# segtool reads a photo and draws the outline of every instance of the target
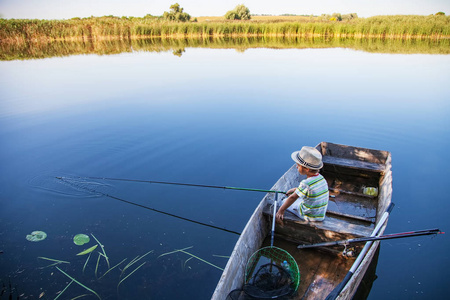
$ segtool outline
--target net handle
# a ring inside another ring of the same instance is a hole
[[[272,228],[271,235],[271,247],[273,247],[274,241],[275,222],[276,218],[277,201],[278,199],[278,192],[275,192],[275,194],[273,214]]]

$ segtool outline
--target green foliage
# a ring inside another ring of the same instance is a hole
[[[333,13],[332,15],[322,14],[321,17],[322,20],[339,21],[349,21],[355,19],[359,18],[358,17],[356,13],[353,13],[341,15],[340,13]]]
[[[443,12],[438,12],[434,15],[444,15],[445,17],[445,13]]]
[[[386,16],[379,16],[375,17],[346,19],[345,15],[341,15],[343,21],[328,21],[331,17],[321,21],[308,19],[304,21],[286,22],[256,22],[252,21],[232,22],[227,21],[207,22],[168,22],[161,17],[155,17],[148,15],[142,18],[133,17],[127,18],[119,18],[111,16],[64,20],[44,20],[0,19],[0,46],[9,43],[16,43],[62,41],[110,40],[117,39],[127,40],[137,38],[166,37],[178,35],[184,35],[188,37],[219,37],[232,35],[243,36],[250,35],[255,36],[274,36],[297,37],[319,36],[336,37],[351,37],[355,36],[370,38],[374,37],[391,38],[448,38],[450,34],[450,16],[441,15],[419,16],[412,15]],[[182,13],[181,8],[175,5],[173,10]]]
[[[231,20],[250,20],[251,18],[250,11],[245,5],[241,4],[242,5],[237,5],[234,9],[229,11],[225,14],[225,18]]]
[[[166,12],[166,10],[163,15],[163,18],[169,21],[186,22],[190,20],[191,16],[183,11],[184,9],[180,7],[181,6],[177,3],[176,3],[170,6],[170,12]]]

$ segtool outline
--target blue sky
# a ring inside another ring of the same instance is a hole
[[[86,0],[0,0],[0,16],[4,18],[51,19],[68,19],[74,17],[82,17],[112,15],[119,16],[132,16],[141,17],[147,14],[160,15],[169,10],[170,5],[178,2],[185,11],[194,17],[205,16],[223,16],[227,11],[232,9],[239,4],[243,4],[247,6],[252,14],[270,14],[277,15],[287,13],[312,15],[331,14],[335,12],[343,14],[356,12],[360,17],[368,17],[376,15],[412,14],[423,15],[434,14],[440,10],[450,16],[450,0],[314,0],[248,0],[244,1],[226,0],[215,1],[207,0]]]

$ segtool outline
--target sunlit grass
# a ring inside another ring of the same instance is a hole
[[[379,16],[367,18],[359,18],[343,21],[335,21],[325,20],[315,17],[288,16],[284,17],[255,17],[248,21],[231,21],[225,20],[221,17],[202,17],[199,22],[168,22],[158,18],[129,18],[107,17],[94,17],[81,19],[59,20],[32,20],[0,19],[0,39],[2,43],[36,40],[74,40],[78,41],[116,39],[129,39],[147,37],[198,37],[259,36],[306,37],[326,36],[331,37],[378,37],[405,38],[422,38],[426,37],[441,38],[450,36],[450,17],[443,15],[420,16],[414,15],[400,15],[398,16]]]

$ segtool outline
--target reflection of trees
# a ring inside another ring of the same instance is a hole
[[[172,39],[166,38],[109,40],[95,41],[91,40],[79,41],[58,41],[15,43],[0,43],[0,60],[14,60],[35,59],[85,54],[105,55],[139,51],[144,52],[166,52],[170,51],[175,55],[181,57],[187,47],[188,48],[234,49],[239,52],[243,52],[248,49],[257,48],[286,49],[329,48],[346,48],[375,53],[388,53],[411,54],[417,53],[426,54],[450,54],[450,39],[425,39],[421,40],[389,39],[315,38],[258,37],[250,38],[246,37],[230,38],[209,38],[190,39],[186,38]]]
[[[183,55],[181,54],[185,52],[185,49],[183,48],[179,48],[181,49],[174,49],[172,53],[173,53],[173,55],[180,57]]]

